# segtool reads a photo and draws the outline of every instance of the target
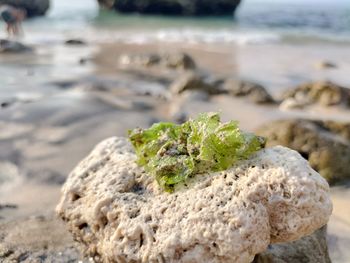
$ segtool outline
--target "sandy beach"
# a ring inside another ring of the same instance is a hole
[[[120,56],[124,54],[171,52],[186,52],[196,61],[199,71],[217,78],[230,77],[249,80],[263,84],[278,99],[283,90],[306,81],[327,79],[349,87],[350,47],[327,44],[316,45],[253,45],[249,46],[225,45],[178,45],[162,43],[140,45],[115,43],[89,43],[85,46],[68,46],[61,43],[54,46],[37,45],[35,54],[0,56],[0,73],[7,78],[1,79],[6,88],[0,90],[2,107],[0,111],[0,172],[9,175],[0,181],[0,258],[11,254],[23,259],[44,256],[53,262],[75,262],[80,256],[69,234],[55,215],[54,210],[60,196],[60,187],[69,173],[83,157],[87,155],[99,141],[112,136],[125,136],[128,129],[138,126],[147,127],[156,121],[172,121],[179,111],[189,117],[208,111],[221,111],[224,120],[239,120],[241,128],[250,131],[271,120],[290,118],[299,118],[350,121],[348,109],[313,107],[304,110],[283,111],[274,105],[256,105],[246,99],[223,95],[212,96],[209,100],[176,98],[165,100],[170,83],[184,73],[183,71],[154,68],[128,68],[119,63]],[[346,212],[350,192],[346,187],[332,188],[334,211],[328,226],[329,249],[333,262],[347,262],[350,258],[348,247],[350,243],[350,214]],[[319,69],[314,65],[323,60],[329,60],[337,65],[337,69]],[[85,63],[79,63],[83,57]]]

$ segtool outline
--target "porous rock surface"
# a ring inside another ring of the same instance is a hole
[[[263,251],[272,243],[293,241],[310,234],[327,223],[332,210],[328,184],[321,176],[309,167],[308,163],[296,152],[283,147],[276,147],[260,151],[251,158],[224,172],[197,175],[184,185],[177,187],[174,193],[164,193],[153,179],[135,164],[136,157],[129,142],[123,138],[111,138],[98,145],[88,157],[80,163],[70,175],[62,190],[62,197],[57,209],[59,216],[65,221],[76,240],[82,244],[85,254],[94,257],[95,261],[112,262],[246,262],[251,262],[256,254]]]

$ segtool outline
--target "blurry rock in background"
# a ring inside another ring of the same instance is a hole
[[[214,83],[211,83],[199,74],[194,72],[190,72],[181,76],[172,83],[170,87],[170,90],[172,94],[180,94],[186,91],[191,90],[195,90],[204,92],[208,94],[209,95],[215,95],[224,93],[224,90],[219,86]]]
[[[158,66],[163,68],[176,69],[188,70],[192,70],[196,68],[196,64],[192,57],[185,53],[179,53],[176,52],[172,53],[162,53],[140,54],[125,54],[120,57],[119,62],[122,66],[134,68],[132,67],[149,67]]]
[[[332,61],[322,60],[324,61],[320,61],[315,64],[315,68],[322,70],[323,69],[336,69],[338,66],[334,63]]]
[[[281,107],[285,109],[292,108],[302,108],[306,106],[314,104],[318,104],[322,106],[339,106],[350,107],[350,89],[343,87],[331,82],[325,81],[320,81],[318,82],[313,82],[300,85],[285,92],[283,97],[283,101]]]
[[[67,45],[78,46],[82,46],[87,45],[86,41],[85,41],[81,39],[69,39],[65,41],[66,46]]]
[[[48,0],[0,0],[0,5],[5,4],[13,6],[17,8],[25,9],[28,17],[40,16],[45,15],[48,10],[50,6],[50,1]]]
[[[253,263],[293,263],[297,262],[320,263],[331,263],[328,252],[326,237],[327,234],[326,227],[322,227],[311,235],[310,236],[304,237],[299,240],[293,242],[276,244],[270,245],[268,249],[264,252],[256,256]]]
[[[246,98],[250,101],[256,104],[272,104],[277,103],[269,93],[265,87],[257,83],[247,80],[242,80],[228,76],[217,76],[208,72],[203,72],[203,68],[197,67],[197,62],[189,55],[185,53],[179,52],[164,53],[160,52],[155,52],[153,53],[129,54],[124,54],[119,57],[119,65],[124,69],[130,69],[139,71],[146,75],[151,74],[151,72],[147,69],[158,69],[157,74],[171,70],[178,71],[170,79],[169,89],[174,98],[175,95],[179,95],[185,92],[190,93],[194,91],[197,96],[200,92],[202,95],[199,97],[203,98],[203,94],[212,95],[227,94],[236,97]]]
[[[299,152],[303,157],[309,161],[310,165],[332,184],[344,182],[350,178],[350,172],[349,168],[350,158],[350,123],[342,123],[334,121],[323,121],[301,120],[281,120],[268,123],[257,129],[257,134],[268,138],[267,146],[284,145]]]
[[[206,15],[232,15],[241,1],[239,0],[215,0],[217,1],[209,0],[142,0],[98,0],[99,4],[104,7],[118,11],[124,13],[135,13],[150,14],[173,15],[205,16]]]
[[[250,101],[251,101],[257,104],[264,104],[275,103],[275,101],[271,95],[267,92],[266,88],[261,85],[260,84],[249,81],[242,81],[234,79],[227,79],[225,82],[224,86],[228,93],[236,97],[248,97]]]

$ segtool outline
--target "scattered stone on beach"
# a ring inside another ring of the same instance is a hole
[[[313,82],[300,85],[294,88],[287,91],[283,96],[284,101],[289,100],[289,101],[293,100],[295,104],[289,103],[290,105],[306,106],[314,104],[318,104],[322,106],[326,106],[343,105],[349,107],[350,105],[350,89],[343,87],[331,82],[325,81],[321,81],[319,82]],[[285,110],[286,107],[286,103],[281,102]]]
[[[196,176],[183,185],[177,186],[173,194],[163,192],[154,179],[135,163],[136,157],[128,140],[124,138],[110,138],[97,146],[89,156],[78,165],[70,175],[62,190],[62,198],[56,209],[59,215],[67,225],[74,237],[83,247],[85,255],[91,256],[98,262],[218,262],[222,263],[229,262],[246,263],[251,262],[256,254],[265,251],[269,244],[296,240],[312,233],[327,223],[332,210],[328,183],[296,152],[281,146],[262,150],[249,159],[226,171]]]
[[[5,209],[16,209],[19,207],[17,205],[13,204],[1,204],[0,202],[0,210]]]
[[[22,92],[24,93],[18,93],[14,95],[10,98],[5,99],[4,101],[0,101],[0,109],[6,109],[16,105],[34,102],[44,97],[42,96],[44,95],[33,92],[29,93]],[[0,122],[1,124],[1,120]]]
[[[59,88],[64,90],[72,88],[77,85],[79,84],[79,82],[75,80],[59,80],[55,81],[52,81],[47,84],[51,85],[56,86]]]
[[[4,39],[0,39],[0,54],[3,53],[21,53],[32,52],[33,50],[32,48],[21,43],[17,41],[8,40]]]
[[[15,102],[12,98],[11,100],[4,101],[0,103],[0,108],[7,108],[13,105]]]
[[[194,72],[188,72],[177,79],[171,84],[170,89],[171,93],[175,95],[180,94],[186,91],[193,90],[201,91],[206,93],[210,95],[215,95],[224,93],[224,91],[221,87],[206,81],[202,76]]]
[[[180,53],[174,52],[176,53],[163,53],[157,54],[159,53],[143,54],[126,54],[121,56],[119,60],[120,64],[124,66],[133,67],[151,67],[156,66],[171,69],[192,70],[196,68],[196,63],[188,54],[184,53]]]
[[[337,65],[334,63],[333,62],[324,60],[325,61],[320,61],[315,64],[315,67],[318,69],[333,69],[337,68]]]
[[[170,68],[187,70],[191,70],[196,69],[196,64],[192,57],[185,53],[177,53],[171,54],[167,53],[169,54],[164,54],[162,55],[164,62],[165,67]]]
[[[326,227],[323,227],[310,235],[302,238],[298,240],[293,242],[270,245],[268,249],[264,252],[256,256],[253,263],[294,263],[298,262],[317,263],[331,263],[328,251],[326,236],[327,236]]]
[[[29,17],[40,16],[45,15],[50,6],[50,1],[48,0],[0,0],[0,5],[2,4],[6,4],[11,5],[18,8],[22,8],[22,9],[26,10],[26,15]]]
[[[88,57],[82,57],[84,58],[80,58],[78,62],[80,65],[85,65],[89,62],[92,61],[92,58]]]
[[[69,39],[65,41],[66,46],[67,45],[78,46],[83,46],[88,44],[83,40],[79,39]]]
[[[215,15],[232,15],[236,9],[240,2],[240,0],[221,0],[219,3],[211,0],[142,0],[126,0],[122,1],[114,0],[98,0],[98,2],[101,6],[116,10],[116,11],[124,13],[158,14],[167,15],[188,15],[192,16]]]
[[[262,85],[248,81],[241,81],[234,79],[227,79],[224,84],[224,89],[230,94],[234,96],[241,97],[247,97],[253,102],[259,104],[264,104],[273,103],[275,102],[273,98],[272,97]]]
[[[349,167],[350,159],[350,123],[340,123],[333,121],[317,121],[297,119],[295,120],[279,120],[268,123],[257,129],[256,133],[268,139],[267,144],[269,146],[282,145],[288,147],[297,151],[309,161],[310,165],[332,184],[345,181],[350,179],[350,171]]]
[[[160,56],[156,54],[145,54],[135,55],[125,54],[127,55],[122,55],[119,60],[120,64],[127,66],[137,66],[148,67],[152,66],[157,65],[160,63]]]

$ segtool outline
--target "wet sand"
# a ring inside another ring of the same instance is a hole
[[[72,241],[60,222],[55,219],[54,210],[59,198],[61,185],[74,166],[100,141],[111,136],[125,136],[127,130],[137,126],[146,127],[157,121],[165,120],[172,121],[176,113],[184,113],[189,117],[205,111],[221,111],[224,120],[234,119],[240,121],[240,125],[244,130],[252,131],[269,120],[298,117],[350,121],[350,114],[346,109],[314,108],[294,111],[282,111],[276,105],[258,106],[245,99],[223,95],[215,96],[208,100],[176,98],[169,101],[165,100],[169,83],[183,74],[181,70],[177,71],[155,68],[147,69],[125,68],[118,63],[120,54],[131,53],[184,51],[196,60],[201,72],[220,78],[225,77],[242,78],[262,83],[277,98],[285,88],[310,80],[328,79],[350,87],[350,77],[347,73],[350,68],[350,48],[343,46],[308,46],[266,45],[241,47],[229,45],[216,46],[206,45],[179,45],[159,43],[149,45],[115,44],[91,44],[80,47],[69,47],[59,44],[50,47],[38,45],[36,54],[0,56],[0,70],[7,78],[1,78],[0,103],[8,102],[7,106],[0,108],[0,173],[12,174],[3,183],[0,179],[0,205],[9,204],[0,209],[0,257],[4,250],[19,251],[28,258],[32,254],[38,257],[45,255],[56,260],[79,257]],[[332,193],[334,204],[334,212],[329,225],[329,243],[333,262],[346,262],[350,257],[348,250],[350,243],[350,215],[347,210],[350,190],[345,188],[333,188]],[[337,69],[317,69],[314,64],[326,59],[338,65]],[[83,58],[87,58],[86,63],[78,63]]]

